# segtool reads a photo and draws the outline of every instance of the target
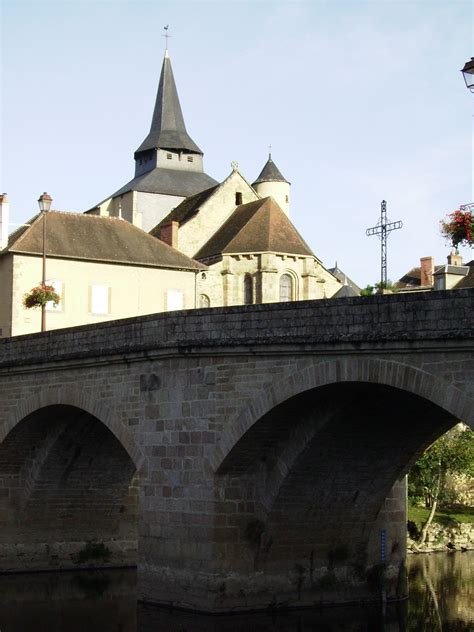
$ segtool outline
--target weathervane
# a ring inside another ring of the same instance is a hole
[[[387,217],[386,210],[386,202],[384,199],[381,203],[381,215],[376,226],[366,229],[366,236],[378,235],[381,241],[381,278],[380,291],[383,292],[387,285],[387,239],[388,235],[392,230],[401,229],[403,225],[402,221],[390,222]]]
[[[166,45],[166,50],[168,50],[168,39],[172,37],[168,34],[169,24],[163,27],[163,28],[165,32],[162,36],[165,37]]]

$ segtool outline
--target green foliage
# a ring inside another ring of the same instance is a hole
[[[75,560],[79,564],[93,561],[98,562],[102,562],[104,563],[109,561],[112,553],[102,542],[88,542],[78,553]]]
[[[425,507],[431,507],[434,501],[438,499],[441,504],[446,500],[446,474],[464,473],[472,477],[474,476],[474,432],[461,424],[457,426],[444,435],[429,447],[413,467],[408,476],[408,493],[410,504],[416,505],[423,501]]]
[[[50,302],[56,307],[60,301],[60,297],[52,285],[40,285],[31,289],[30,292],[25,294],[23,300],[23,304],[25,308],[30,309],[40,308]]]
[[[434,517],[434,522],[447,527],[454,527],[461,523],[474,523],[474,508],[470,507],[457,507],[454,509],[437,510]],[[408,506],[408,531],[412,539],[416,540],[422,526],[428,518],[429,514],[429,509],[424,507]]]
[[[326,574],[322,575],[316,583],[317,588],[324,590],[329,590],[334,588],[338,583],[336,576],[331,572],[327,572]]]
[[[361,296],[373,296],[374,294],[378,294],[382,293],[381,288],[381,282],[376,282],[375,285],[368,284],[365,288],[361,290]],[[394,293],[398,291],[398,288],[393,284],[391,280],[388,280],[384,291],[392,292]]]

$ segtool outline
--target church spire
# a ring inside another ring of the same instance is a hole
[[[152,120],[150,132],[135,153],[135,157],[139,154],[148,150],[165,149],[175,150],[198,154],[203,153],[187,133],[182,112],[168,52],[166,48],[163,62]]]
[[[271,145],[270,148],[269,157],[260,174],[252,185],[260,197],[272,196],[276,200],[288,217],[289,215],[290,183],[285,179],[272,159],[271,154]]]

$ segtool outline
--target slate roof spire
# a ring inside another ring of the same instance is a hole
[[[168,52],[166,48],[164,56],[150,131],[145,139],[136,151],[135,155],[141,152],[152,149],[168,149],[181,150],[193,153],[204,154],[187,133],[182,112]]]
[[[271,182],[275,181],[280,182],[288,182],[283,176],[273,161],[270,152],[269,157],[267,161],[260,174],[253,184],[253,185],[258,184],[264,182]]]

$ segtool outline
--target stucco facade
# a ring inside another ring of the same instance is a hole
[[[56,329],[172,310],[194,308],[196,304],[196,271],[175,270],[96,262],[48,258],[47,263],[47,277],[57,288],[62,300],[57,308],[47,307],[47,330]],[[23,296],[41,280],[41,257],[12,254],[0,259],[0,273],[2,280],[0,287],[0,321],[1,337],[13,336],[38,332],[40,328],[41,314],[39,309],[26,309],[23,305]],[[98,288],[97,295],[103,297],[98,310],[94,310],[93,288]]]

